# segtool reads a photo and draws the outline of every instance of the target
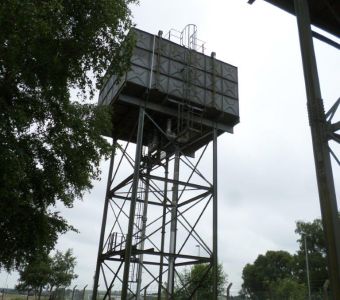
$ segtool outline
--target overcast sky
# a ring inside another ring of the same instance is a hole
[[[140,5],[131,7],[137,28],[156,34],[160,30],[166,32],[171,28],[182,30],[186,24],[192,23],[198,25],[198,38],[205,41],[209,51],[216,51],[218,59],[239,67],[239,94],[241,122],[235,128],[234,134],[225,134],[218,138],[219,164],[218,178],[219,214],[219,261],[222,262],[229,281],[233,283],[232,294],[236,295],[242,283],[241,275],[244,264],[253,262],[259,254],[263,254],[268,250],[284,250],[294,253],[297,248],[297,237],[294,233],[296,220],[312,221],[320,215],[309,125],[307,116],[305,91],[295,18],[277,8],[259,0],[249,6],[245,0],[140,0]],[[76,270],[80,277],[72,283],[82,287],[87,284],[92,288],[92,278],[94,274],[107,174],[107,162],[102,163],[102,182],[94,182],[94,189],[84,197],[84,201],[75,203],[74,208],[64,212],[70,222],[80,230],[79,234],[70,233],[61,237],[57,249],[62,250],[73,247],[78,263]],[[340,60],[339,51],[316,40],[315,45],[322,91],[326,111],[340,95]],[[333,162],[336,190],[340,194],[340,168]],[[7,279],[7,286],[13,286],[16,279],[15,273]],[[5,286],[7,276],[2,273],[0,279],[0,286]],[[340,157],[339,147],[334,147]]]

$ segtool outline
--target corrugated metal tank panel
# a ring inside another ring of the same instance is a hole
[[[131,68],[127,73],[125,78],[119,82],[115,75],[111,76],[104,85],[101,91],[99,99],[99,104],[109,104],[119,93],[127,83],[131,83],[135,86],[139,86],[146,89],[156,90],[165,96],[156,98],[150,101],[163,101],[165,97],[172,98],[180,102],[190,102],[191,105],[199,107],[203,109],[211,109],[230,114],[238,118],[239,116],[237,68],[214,58],[184,47],[173,42],[137,29],[133,29],[136,36],[136,45],[131,60]],[[130,94],[134,94],[133,89],[124,88],[123,93]]]

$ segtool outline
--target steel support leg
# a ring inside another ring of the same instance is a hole
[[[100,268],[102,260],[101,258],[103,251],[104,238],[106,225],[108,208],[110,199],[109,197],[111,185],[112,176],[113,172],[114,160],[115,155],[116,143],[115,139],[113,136],[112,146],[112,150],[110,162],[108,178],[107,185],[103,214],[101,228],[99,244],[98,251],[96,267],[94,278],[93,290],[92,299],[96,300],[97,294],[99,277],[100,273]]]
[[[170,237],[169,254],[176,254],[176,245],[177,223],[177,216],[178,194],[178,183],[173,183],[172,201],[171,218],[170,233]],[[174,255],[169,257],[168,281],[168,292],[172,300],[174,289],[174,279],[175,263],[175,259]],[[174,172],[173,177],[174,181],[179,181],[179,171],[180,155],[177,149],[175,153],[174,164]]]
[[[128,286],[130,266],[130,262],[132,250],[132,239],[136,205],[139,177],[139,173],[142,151],[143,130],[144,124],[144,120],[145,112],[143,107],[140,107],[139,113],[138,124],[137,136],[135,158],[134,173],[132,187],[130,209],[129,216],[128,231],[126,239],[126,245],[124,259],[124,268],[122,288],[121,299],[123,300],[127,300],[128,292]]]
[[[165,236],[166,210],[167,201],[168,187],[168,165],[169,159],[166,159],[165,168],[164,192],[163,205],[162,223],[161,236],[161,245],[160,252],[161,250],[160,261],[159,274],[158,295],[158,299],[161,299],[162,291],[163,278],[163,274],[164,254],[163,256],[164,250]]]
[[[333,295],[333,299],[340,300],[340,225],[331,162],[328,144],[327,127],[320,87],[314,50],[310,21],[308,2],[307,0],[294,0],[298,26],[305,81],[309,116],[313,146],[316,171],[322,219],[326,241],[328,264],[328,269],[331,285],[331,290]]]
[[[216,127],[213,131],[213,270],[212,268],[213,274],[213,300],[217,300],[218,294],[218,238],[218,216],[217,181],[217,131]]]
[[[139,249],[144,251],[144,246],[146,237],[145,232],[146,234],[147,213],[148,209],[148,202],[149,196],[150,180],[149,178],[151,167],[149,159],[148,158],[147,166],[147,173],[145,186],[144,199],[143,207],[142,224],[141,237],[141,241]],[[140,295],[142,279],[143,261],[144,257],[142,253],[141,255],[140,253],[139,258],[138,273],[137,278],[136,299],[139,300],[141,299],[141,295]],[[150,155],[147,157],[150,158]]]

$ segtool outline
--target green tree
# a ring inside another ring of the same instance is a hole
[[[299,246],[297,253],[293,256],[284,251],[268,251],[265,256],[259,255],[254,264],[247,264],[243,270],[243,285],[242,292],[247,295],[255,299],[259,299],[273,297],[276,299],[282,294],[289,290],[293,293],[302,294],[303,288],[307,286],[307,276],[305,242],[306,242],[309,266],[309,275],[311,288],[311,292],[315,295],[322,295],[323,291],[323,286],[328,277],[326,259],[326,248],[321,219],[316,219],[311,222],[297,221],[295,231],[299,236],[298,242]],[[297,295],[295,299],[299,299]]]
[[[70,285],[72,280],[78,277],[74,272],[74,268],[76,264],[76,258],[73,256],[71,248],[64,253],[57,251],[53,257],[45,254],[41,254],[36,257],[19,270],[19,281],[16,288],[23,291],[34,291],[39,294],[39,299],[44,288],[49,288],[50,292],[55,287],[57,288],[61,286],[65,287]]]
[[[195,294],[195,299],[211,299],[212,297],[213,280],[212,271],[208,264],[199,264],[194,266],[189,270],[185,269],[179,276],[176,281],[175,294],[175,299],[189,299],[189,298],[197,287],[198,287]],[[219,263],[217,273],[218,271],[217,285],[218,283],[218,294],[222,295],[225,290],[225,286],[227,282],[227,276],[223,270],[223,266]]]
[[[54,287],[57,288],[63,286],[65,287],[70,285],[72,280],[78,277],[75,273],[74,270],[76,263],[76,259],[73,255],[71,249],[69,249],[64,253],[57,251],[55,255],[51,258],[51,272],[48,283],[51,291]]]
[[[95,82],[99,85],[104,69],[119,75],[127,68],[132,46],[132,36],[123,41],[131,25],[130,11],[128,5],[136,0],[101,0],[93,1],[75,0],[71,1],[63,0],[42,1],[38,0],[1,0],[0,5],[0,196],[0,268],[12,269],[31,261],[41,252],[48,253],[55,245],[58,235],[72,228],[54,207],[59,203],[71,208],[74,200],[81,197],[85,191],[91,188],[91,181],[99,176],[98,168],[101,157],[109,154],[109,144],[99,134],[109,127],[110,116],[107,110],[98,108],[86,102],[87,95],[94,96]],[[78,101],[70,101],[70,89],[78,91]]]
[[[307,294],[307,290],[305,285],[292,278],[285,278],[274,282],[270,284],[270,292],[272,299],[279,300],[303,300],[305,299]]]
[[[298,243],[300,247],[295,256],[295,273],[301,282],[307,283],[305,242],[306,241],[307,250],[309,266],[309,274],[311,286],[311,291],[314,293],[318,292],[322,293],[322,289],[323,285],[328,278],[325,241],[321,219],[316,219],[311,222],[298,221],[296,224],[296,228],[295,232],[299,235]]]
[[[253,299],[264,299],[270,297],[271,293],[271,287],[273,284],[286,278],[293,278],[293,256],[289,253],[285,251],[267,251],[265,255],[259,255],[253,264],[247,264],[244,268],[242,274],[243,282],[242,289],[245,294],[249,296]]]
[[[28,264],[19,271],[19,281],[16,287],[19,290],[28,292],[33,291],[37,294],[38,293],[40,300],[41,293],[43,289],[49,282],[51,271],[51,258],[48,256],[43,254],[38,256]]]

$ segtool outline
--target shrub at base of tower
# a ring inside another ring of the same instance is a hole
[[[210,299],[213,292],[213,281],[212,268],[209,269],[209,264],[199,264],[194,266],[189,269],[185,269],[176,279],[175,295],[174,299],[179,300],[189,299],[192,294],[194,293],[194,299]],[[225,291],[225,289],[227,282],[227,275],[223,272],[223,267],[220,263],[218,266],[218,276],[217,280],[218,290],[218,295],[222,295]],[[195,288],[196,290],[195,294],[194,292]]]

